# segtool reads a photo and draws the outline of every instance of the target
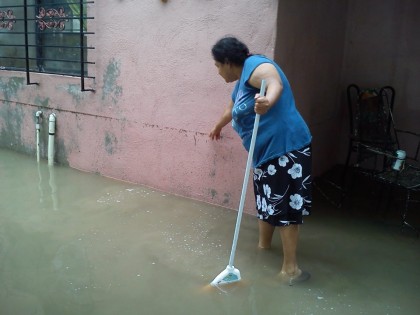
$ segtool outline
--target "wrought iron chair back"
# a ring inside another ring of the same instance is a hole
[[[398,146],[396,138],[392,131],[394,103],[395,97],[395,91],[393,87],[387,86],[377,89],[366,89],[362,90],[359,86],[352,84],[347,87],[347,97],[348,103],[350,135],[348,151],[345,165],[346,169],[350,166],[352,155],[356,153],[356,161],[354,164],[358,165],[365,160],[375,156],[364,149],[363,145],[367,145],[379,147],[383,149],[390,150],[394,149]],[[374,159],[375,166],[377,161]]]

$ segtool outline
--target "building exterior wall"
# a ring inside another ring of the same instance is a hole
[[[353,0],[349,3],[347,28],[345,40],[345,56],[342,74],[343,88],[352,83],[356,84],[363,88],[378,88],[389,85],[395,88],[394,118],[395,126],[400,129],[407,130],[420,134],[420,94],[418,90],[418,83],[420,79],[420,2],[409,0],[389,0],[381,2],[371,0],[367,1]],[[403,149],[413,157],[419,140],[414,137],[408,137],[401,134],[399,139]]]
[[[397,127],[419,132],[419,96],[416,89],[419,73],[419,20],[416,14],[419,10],[419,3],[408,0],[365,1],[359,0],[338,1],[272,0],[251,1],[235,0],[175,0],[125,1],[103,0],[88,6],[89,14],[96,18],[88,22],[88,30],[96,32],[88,42],[97,49],[89,52],[89,59],[97,63],[89,68],[89,75],[96,76],[95,80],[87,80],[85,84],[96,92],[80,92],[80,79],[72,77],[31,73],[31,80],[40,85],[26,85],[25,72],[0,71],[0,145],[35,157],[35,112],[42,109],[44,115],[41,132],[41,157],[47,159],[48,115],[53,112],[57,114],[56,162],[81,170],[149,186],[165,191],[231,208],[238,208],[247,154],[230,126],[225,128],[223,141],[209,141],[208,133],[228,102],[233,84],[227,84],[218,76],[210,51],[212,44],[226,34],[236,35],[249,45],[252,52],[275,57],[290,81],[300,110],[313,133],[314,171],[315,175],[344,160],[348,138],[345,89],[348,84],[356,83],[362,86],[393,85],[396,89],[395,115]],[[246,211],[253,212],[252,194],[248,193]]]
[[[88,21],[88,30],[96,32],[88,42],[97,49],[89,52],[89,59],[95,61],[95,66],[89,66],[89,72],[95,79],[86,81],[86,87],[95,89],[95,92],[81,92],[79,78],[41,74],[31,74],[31,80],[39,85],[26,85],[25,72],[0,71],[0,146],[35,156],[35,112],[41,109],[44,118],[41,125],[41,155],[45,159],[47,155],[48,115],[53,112],[57,115],[56,149],[55,162],[81,170],[149,186],[164,191],[236,209],[240,194],[247,154],[231,127],[226,127],[223,141],[213,142],[209,140],[208,133],[227,105],[233,85],[228,85],[218,76],[210,51],[213,43],[226,34],[236,35],[249,45],[252,51],[273,57],[276,32],[277,0],[246,1],[240,0],[227,1],[221,0],[194,1],[186,0],[122,1],[104,0],[88,6],[88,13],[96,18]],[[252,206],[252,201],[248,198],[248,211]]]
[[[346,94],[346,89],[349,84],[357,84],[362,87],[379,87],[390,85],[396,89],[394,113],[396,127],[420,133],[420,109],[419,105],[420,99],[417,87],[420,74],[420,43],[419,39],[420,21],[418,14],[420,10],[420,1],[402,0],[355,0],[337,1],[333,0],[317,1],[295,0],[280,0],[278,7],[277,30],[275,53],[275,58],[286,73],[293,88],[298,108],[308,123],[313,135],[313,167],[315,176],[337,164],[344,164],[348,148],[349,124]],[[405,150],[413,154],[412,149],[416,148],[416,139],[401,139]]]
[[[346,30],[347,1],[337,1],[333,0],[321,1],[291,0],[281,0],[278,7],[277,36],[275,54],[275,59],[282,67],[288,77],[293,89],[297,106],[310,127],[313,137],[312,145],[313,149],[313,174],[318,175],[338,162],[338,148],[341,137],[342,113],[340,103],[341,76],[344,51],[344,41]]]

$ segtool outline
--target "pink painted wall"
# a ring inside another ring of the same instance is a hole
[[[420,98],[416,87],[419,80],[419,2],[407,0],[350,0],[346,1],[266,0],[254,1],[236,0],[166,1],[103,0],[88,8],[96,20],[89,22],[89,30],[97,32],[90,43],[97,49],[89,54],[96,63],[89,71],[97,79],[88,83],[97,93],[81,92],[79,79],[58,76],[33,74],[32,79],[40,86],[26,86],[24,73],[0,71],[0,145],[35,156],[35,111],[42,109],[46,117],[53,111],[57,113],[57,161],[78,169],[145,185],[169,192],[232,208],[237,208],[241,190],[246,156],[238,138],[229,126],[225,129],[223,142],[210,142],[207,134],[227,103],[232,87],[219,78],[209,51],[213,43],[227,32],[236,35],[248,43],[252,51],[274,56],[285,71],[292,85],[299,109],[309,124],[314,137],[314,173],[318,174],[337,163],[343,163],[347,144],[345,89],[348,84],[357,83],[364,86],[391,84],[397,89],[396,112],[398,127],[419,132]],[[42,156],[46,157],[47,124],[44,120]],[[246,211],[253,212],[252,193],[249,189]]]
[[[121,1],[97,1],[87,9],[96,18],[88,23],[88,30],[96,33],[88,43],[96,47],[89,58],[97,63],[89,68],[89,73],[97,78],[86,83],[97,92],[81,92],[79,79],[61,76],[32,74],[30,79],[40,85],[25,86],[24,73],[2,71],[0,81],[0,100],[2,108],[0,114],[0,129],[4,138],[1,145],[35,156],[35,132],[34,115],[37,110],[42,110],[46,118],[52,111],[57,114],[56,161],[77,169],[153,187],[168,192],[232,208],[237,208],[247,156],[231,126],[225,129],[223,141],[211,142],[207,135],[228,102],[233,85],[226,85],[218,75],[210,51],[213,42],[226,34],[235,34],[248,43],[252,51],[273,56],[276,32],[277,0],[250,1],[236,0],[191,1],[187,0]],[[47,118],[43,123],[42,156],[46,158]],[[248,198],[247,211],[253,211],[252,198]]]

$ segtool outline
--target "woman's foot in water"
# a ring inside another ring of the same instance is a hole
[[[281,283],[291,286],[298,283],[306,281],[310,278],[310,273],[303,271],[300,269],[295,269],[297,270],[291,273],[287,273],[286,271],[281,271],[278,276],[280,279]]]

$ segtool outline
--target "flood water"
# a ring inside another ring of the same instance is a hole
[[[313,275],[309,281],[290,287],[278,283],[275,278],[281,263],[281,249],[277,234],[271,251],[261,251],[256,249],[258,232],[256,218],[250,215],[244,215],[234,264],[241,270],[244,281],[223,291],[207,291],[202,289],[227,266],[236,218],[234,211],[171,195],[137,185],[122,182],[60,166],[49,167],[44,160],[38,165],[35,158],[0,149],[0,315],[53,315],[216,314],[236,315],[307,314],[420,314],[420,240],[412,235],[400,233],[398,227],[355,215],[343,214],[342,210],[332,209],[323,201],[314,204],[313,215],[302,225],[299,252],[300,266]]]

